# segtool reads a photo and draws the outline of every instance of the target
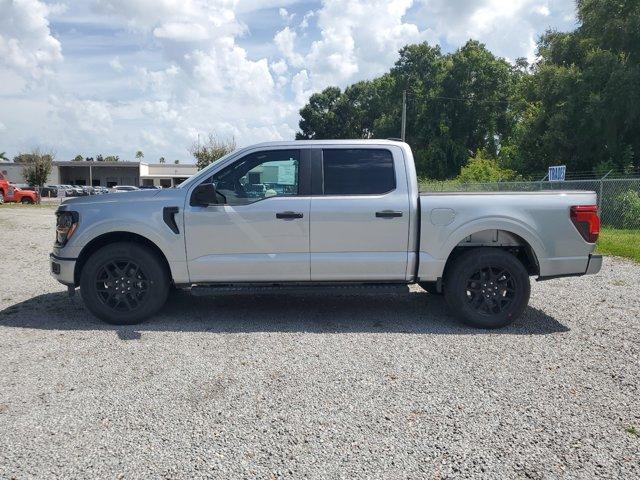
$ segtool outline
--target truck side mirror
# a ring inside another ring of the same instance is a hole
[[[223,197],[226,204],[226,199],[223,195],[218,193],[213,183],[204,183],[197,186],[194,190],[191,196],[190,203],[191,206],[206,206],[220,204],[219,197]]]

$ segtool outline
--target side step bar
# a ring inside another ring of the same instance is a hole
[[[405,284],[382,283],[358,284],[342,283],[338,284],[316,283],[312,284],[306,283],[292,284],[231,284],[209,285],[197,285],[190,288],[190,293],[195,296],[226,295],[269,294],[328,295],[381,294],[403,294],[409,292],[409,286]]]

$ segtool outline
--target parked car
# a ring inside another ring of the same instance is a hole
[[[70,186],[74,191],[76,196],[84,196],[89,194],[85,191],[85,186],[79,185],[70,185]]]
[[[595,192],[567,191],[420,194],[412,152],[407,144],[394,141],[370,140],[339,141],[317,140],[258,144],[232,153],[199,172],[174,189],[132,192],[121,199],[98,197],[65,200],[57,211],[57,238],[51,256],[51,274],[72,290],[79,286],[86,307],[98,317],[114,324],[134,324],[160,311],[172,286],[200,293],[263,291],[304,288],[325,293],[369,289],[374,292],[403,291],[416,282],[429,292],[443,295],[453,314],[475,327],[494,328],[510,324],[524,312],[530,296],[530,275],[539,280],[596,273],[601,269],[602,257],[593,253],[599,229]],[[263,189],[253,186],[267,183],[270,187],[261,199],[248,193]]]
[[[40,192],[42,197],[57,197],[58,195],[58,191],[61,187],[58,185],[50,185],[52,184],[43,186]]]
[[[115,193],[128,192],[135,191],[139,190],[139,188],[135,186],[119,185],[114,187],[113,187],[111,191]]]
[[[32,190],[25,190],[9,182],[5,178],[0,178],[0,197],[2,197],[2,203],[7,203],[12,202],[26,204],[34,204],[39,201],[39,197],[38,193]]]
[[[94,187],[93,188],[94,194],[98,195],[103,194],[109,193],[109,190],[105,187],[100,186],[96,186]]]

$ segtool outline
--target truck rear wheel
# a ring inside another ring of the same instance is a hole
[[[169,274],[160,259],[146,247],[131,242],[121,242],[108,245],[93,253],[82,269],[80,281],[80,291],[86,307],[97,317],[109,323],[119,325],[130,325],[138,323],[159,311],[166,301],[169,289]]]
[[[454,314],[471,326],[482,328],[499,328],[509,325],[522,314],[528,303],[530,294],[530,283],[527,271],[521,262],[513,255],[503,250],[495,248],[474,248],[460,255],[446,272],[444,294],[446,302]]]

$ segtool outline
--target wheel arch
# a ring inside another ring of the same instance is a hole
[[[76,261],[74,272],[74,281],[75,285],[79,285],[81,272],[86,262],[90,256],[101,248],[107,245],[120,242],[129,242],[144,246],[150,250],[160,259],[166,270],[169,276],[170,281],[173,282],[173,278],[171,268],[166,256],[162,250],[152,241],[141,235],[136,233],[125,231],[115,231],[102,234],[93,239],[83,247]]]
[[[539,275],[540,269],[538,258],[536,251],[529,241],[515,232],[499,228],[494,229],[486,229],[478,231],[466,236],[456,243],[450,250],[445,263],[442,276],[446,275],[447,270],[458,256],[474,248],[482,248],[486,247],[497,248],[510,252],[521,261],[530,275]]]

